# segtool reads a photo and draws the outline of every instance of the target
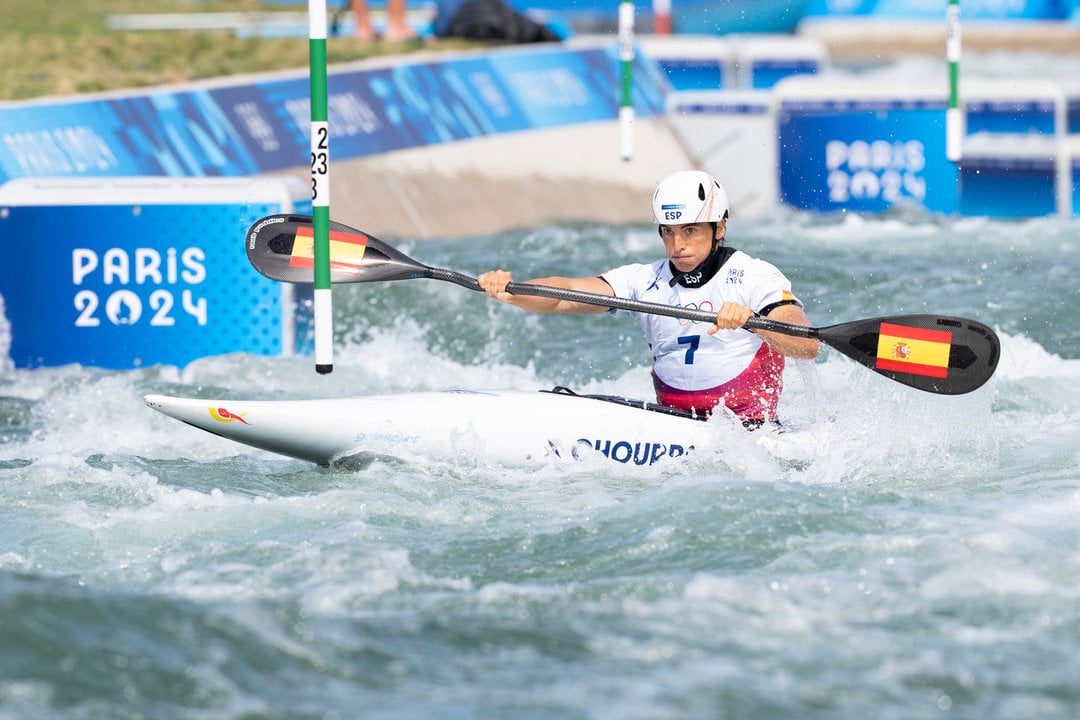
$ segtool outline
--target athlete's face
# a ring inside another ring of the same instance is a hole
[[[676,269],[682,272],[689,272],[702,263],[709,255],[714,238],[711,223],[697,223],[685,225],[660,225],[659,230],[665,246],[667,256]],[[716,238],[722,238],[727,221],[717,223]]]

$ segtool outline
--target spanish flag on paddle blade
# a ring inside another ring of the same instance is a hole
[[[358,274],[362,267],[362,262],[367,242],[367,236],[331,230],[329,234],[330,246],[330,266],[333,271]],[[297,230],[289,262],[290,267],[314,268],[314,228],[307,226],[301,226]]]
[[[880,370],[942,378],[947,377],[952,337],[951,331],[924,329],[882,322],[880,326],[875,367]]]

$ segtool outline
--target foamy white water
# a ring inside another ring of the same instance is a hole
[[[157,367],[121,372],[79,367],[2,371],[0,385],[0,718],[699,718],[703,717],[1072,718],[1080,714],[1076,647],[1079,603],[1080,332],[1072,308],[1080,292],[1080,227],[1075,220],[944,219],[907,211],[878,218],[822,217],[791,213],[751,223],[733,219],[728,242],[785,268],[816,325],[911,311],[969,316],[995,327],[1002,339],[1002,363],[990,384],[965,397],[934,396],[893,384],[829,350],[819,362],[790,364],[783,413],[794,432],[780,438],[718,432],[717,447],[678,468],[661,471],[566,465],[524,469],[407,459],[354,470],[328,470],[229,443],[162,417],[141,403],[146,392],[276,398],[359,395],[463,387],[546,388],[559,383],[583,391],[649,396],[648,354],[635,323],[601,316],[532,317],[449,284],[423,280],[336,289],[338,344],[333,375],[316,376],[310,358],[212,357],[183,368]],[[653,227],[552,227],[501,236],[397,245],[422,262],[474,274],[501,264],[519,277],[599,270],[660,251]]]

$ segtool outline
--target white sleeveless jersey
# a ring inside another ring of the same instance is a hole
[[[684,307],[715,313],[727,301],[743,304],[758,312],[776,303],[798,301],[791,292],[790,282],[775,266],[735,250],[715,276],[701,287],[691,288],[670,284],[673,276],[667,259],[648,264],[631,264],[605,272],[601,276],[613,288],[615,296],[634,300]],[[622,310],[611,310],[617,316],[637,316],[654,356],[654,370],[662,381],[678,389],[692,391],[714,388],[735,378],[747,368],[764,341],[758,336],[746,330],[720,330],[712,336],[707,333],[712,324]]]

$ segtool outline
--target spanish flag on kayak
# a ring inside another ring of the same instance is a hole
[[[331,270],[356,274],[360,272],[368,238],[363,235],[331,230],[329,234],[330,246],[330,262]],[[290,267],[314,268],[314,228],[310,226],[299,226],[297,230],[289,262]]]
[[[924,329],[882,322],[880,325],[875,368],[881,370],[942,378],[947,377],[952,338],[951,331]]]

